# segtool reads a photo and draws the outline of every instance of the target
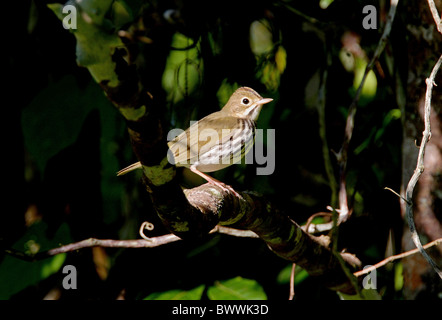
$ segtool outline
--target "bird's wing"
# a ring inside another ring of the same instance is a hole
[[[226,156],[230,151],[232,145],[239,143],[242,136],[238,135],[237,131],[244,132],[244,128],[249,124],[253,127],[253,131],[255,127],[253,121],[233,117],[229,117],[222,113],[216,113],[206,117],[195,123],[190,127],[174,139],[168,143],[170,150],[174,157],[174,164],[178,166],[183,166],[188,167],[198,162],[201,156],[210,152],[217,155],[222,155]]]

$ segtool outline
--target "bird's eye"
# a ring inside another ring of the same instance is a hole
[[[244,98],[242,100],[242,104],[247,105],[248,105],[250,101],[248,100],[250,99]]]

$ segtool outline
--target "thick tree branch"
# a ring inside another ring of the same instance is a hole
[[[219,217],[219,224],[236,228],[243,228],[251,230],[264,240],[272,251],[284,259],[294,262],[302,267],[311,275],[320,277],[326,286],[337,291],[354,293],[355,289],[345,273],[342,269],[338,258],[319,239],[304,232],[301,227],[277,210],[272,204],[263,197],[254,193],[241,192],[243,199],[223,196],[220,188],[206,184],[199,187],[184,191],[191,204],[203,211],[215,211]],[[349,268],[353,269],[361,263],[352,255],[341,255]]]
[[[158,215],[171,232],[181,237],[200,237],[208,233],[217,223],[216,216],[201,211],[190,205],[183,193],[180,186],[175,178],[175,167],[168,163],[167,158],[166,132],[162,117],[165,102],[161,97],[161,85],[152,84],[149,90],[139,75],[141,67],[131,62],[136,54],[131,51],[132,47],[124,44],[117,35],[119,31],[108,27],[114,23],[107,18],[113,14],[108,14],[112,9],[112,1],[85,0],[80,2],[74,2],[78,12],[78,29],[73,33],[77,40],[77,60],[79,64],[87,68],[100,85],[107,97],[120,112],[127,121],[128,131],[134,152],[143,165],[144,181]],[[147,71],[142,68],[144,72],[162,72],[163,68],[157,66],[168,54],[171,32],[166,28],[162,32],[158,32],[150,38],[153,44],[149,48],[146,64],[153,69]],[[102,57],[91,61],[82,57]],[[62,5],[53,11],[61,13]],[[156,14],[145,12],[146,16],[150,14],[155,18]],[[162,28],[160,20],[156,28]],[[113,39],[107,41],[101,39]],[[64,18],[59,14],[59,18]]]
[[[110,47],[94,47],[91,34],[82,34],[80,27],[74,34],[79,42],[80,37],[89,38],[92,46],[82,49],[101,52],[107,50],[112,59],[115,73],[110,81],[105,78],[96,79],[110,100],[126,119],[134,152],[143,165],[144,183],[156,210],[163,223],[171,232],[180,237],[200,237],[206,234],[218,224],[235,228],[251,230],[267,243],[270,249],[283,258],[297,263],[311,275],[321,278],[328,288],[346,293],[355,293],[354,286],[343,270],[338,257],[316,239],[303,231],[300,227],[286,216],[278,212],[271,203],[265,200],[262,196],[251,193],[240,193],[242,197],[236,197],[232,193],[208,184],[192,189],[182,191],[175,178],[175,167],[169,164],[166,157],[167,149],[165,127],[162,123],[162,110],[165,102],[161,98],[160,91],[147,90],[138,75],[136,66],[127,62],[122,53],[130,51],[128,47],[120,46],[118,51]],[[164,41],[160,32],[148,36],[154,44],[160,44]],[[355,269],[355,259],[348,255],[343,255],[348,268]],[[147,58],[160,62],[166,53],[162,51]],[[89,4],[88,8],[93,7],[95,0],[83,0],[80,5]],[[97,240],[84,240],[92,246]],[[176,241],[176,237],[168,235],[166,239]],[[132,244],[145,246],[144,240]],[[102,31],[99,24],[96,20],[94,25]],[[154,51],[162,46],[158,45],[150,49]],[[92,72],[93,67],[85,65]],[[104,19],[105,12],[101,11]]]

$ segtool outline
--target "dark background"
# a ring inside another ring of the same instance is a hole
[[[376,48],[389,6],[383,1],[335,1],[326,9],[320,8],[317,1],[126,1],[134,17],[142,16],[145,35],[163,39],[163,43],[145,44],[136,41],[129,46],[140,56],[143,80],[157,98],[164,100],[164,116],[171,128],[186,128],[190,120],[195,120],[221,108],[225,93],[239,86],[251,86],[264,97],[274,97],[274,102],[264,107],[258,122],[259,128],[276,130],[276,170],[271,176],[256,176],[254,164],[233,166],[213,175],[239,190],[252,190],[262,193],[300,225],[313,213],[326,211],[331,202],[331,192],[325,171],[316,100],[323,72],[327,70],[325,104],[327,141],[330,150],[339,151],[343,140],[347,111],[354,95],[355,68],[346,70],[339,56],[344,55],[366,64]],[[154,213],[138,173],[116,178],[115,172],[134,161],[124,121],[85,68],[76,65],[75,38],[46,6],[47,1],[7,1],[3,14],[14,16],[14,24],[5,28],[4,67],[5,89],[3,109],[3,207],[1,211],[0,234],[2,246],[31,252],[36,245],[42,250],[92,237],[114,239],[137,239],[139,225],[146,219],[156,226],[149,236],[167,233]],[[50,259],[32,263],[0,255],[0,276],[7,284],[0,289],[2,298],[25,299],[57,298],[64,299],[142,299],[153,293],[175,289],[187,290],[206,284],[203,299],[207,299],[206,290],[217,281],[240,277],[255,280],[263,289],[268,299],[287,299],[290,264],[271,253],[261,240],[214,235],[200,241],[182,241],[152,249],[85,249],[70,253],[58,260]],[[347,185],[352,217],[339,228],[339,247],[357,255],[364,265],[376,263],[384,258],[388,244],[393,244],[394,253],[399,252],[403,226],[398,198],[383,188],[401,189],[402,114],[396,102],[396,76],[405,77],[407,56],[395,53],[407,49],[404,33],[406,15],[399,7],[390,42],[375,69],[375,95],[362,95],[358,109],[348,162]],[[378,290],[385,299],[402,299],[401,262],[378,270]],[[337,295],[298,270],[295,299],[338,299]],[[250,48],[250,24],[257,20],[264,21],[272,38],[267,54],[257,56]],[[62,265],[73,264],[78,269],[78,290],[62,290]],[[362,26],[362,7],[373,3],[378,9],[378,29],[366,31]],[[345,34],[360,44],[360,52],[354,52],[342,39]],[[190,48],[182,50],[174,47],[177,32]],[[171,23],[164,18],[164,12],[171,9],[180,16]],[[329,152],[337,179],[338,169],[334,154]],[[166,63],[173,53],[178,66]],[[388,64],[389,59],[395,62],[393,70]],[[164,79],[165,72],[174,75]],[[129,23],[121,28],[129,31]],[[195,182],[184,179],[188,185]]]

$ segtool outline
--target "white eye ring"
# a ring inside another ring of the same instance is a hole
[[[244,97],[241,99],[241,103],[244,105],[248,105],[250,103],[250,99],[246,98],[248,97]]]

